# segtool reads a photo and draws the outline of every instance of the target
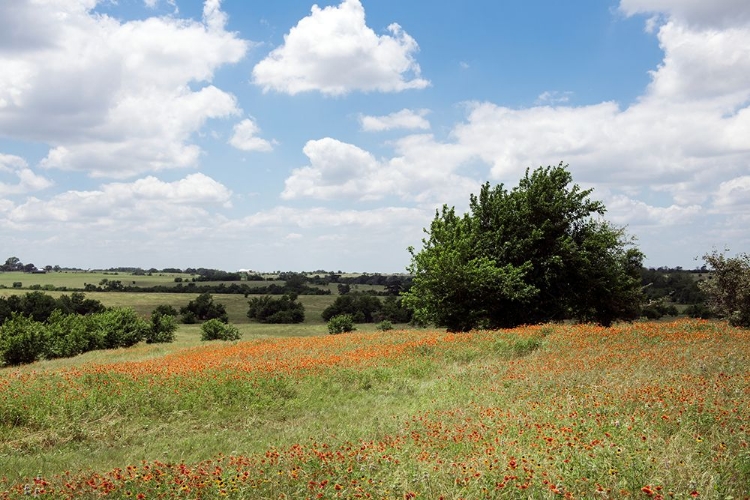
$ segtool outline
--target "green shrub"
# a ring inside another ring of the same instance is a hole
[[[376,324],[376,329],[382,331],[386,331],[393,330],[393,325],[390,321],[386,320],[384,320]]]
[[[750,328],[750,255],[743,253],[733,257],[727,257],[715,250],[703,257],[710,267],[710,273],[707,279],[700,281],[698,286],[707,296],[707,305],[718,317],[726,319],[732,326]]]
[[[360,323],[371,323],[375,321],[375,316],[381,311],[382,307],[380,299],[373,295],[354,292],[343,295],[339,295],[332,304],[325,308],[321,314],[322,318],[327,321],[336,316],[347,314]]]
[[[64,314],[58,310],[51,315],[47,322],[47,337],[43,356],[48,359],[71,357],[93,350],[98,349],[104,344],[101,335],[101,331],[97,327],[91,316],[83,316],[72,314]]]
[[[197,323],[197,318],[194,312],[188,310],[184,310],[181,314],[181,320],[183,324],[193,324]]]
[[[709,319],[713,318],[715,316],[711,309],[707,305],[703,304],[692,304],[684,310],[685,315],[692,318]]]
[[[103,341],[101,348],[108,349],[123,347],[129,347],[145,339],[147,334],[151,328],[150,324],[138,316],[132,308],[114,308],[104,312],[94,315],[94,321]]]
[[[222,304],[214,302],[212,295],[209,293],[202,293],[194,300],[189,302],[187,306],[181,308],[180,312],[183,316],[183,323],[195,322],[196,320],[203,321],[214,319],[218,319],[224,323],[228,323],[228,315],[225,306]]]
[[[25,316],[18,314],[13,314],[0,328],[0,361],[4,365],[16,365],[33,362],[39,359],[43,354],[47,334],[45,325]]]
[[[179,312],[173,306],[166,304],[160,304],[152,311],[152,315],[157,313],[163,315],[178,316]]]
[[[253,298],[248,302],[249,306],[247,314],[248,318],[255,319],[261,323],[286,324],[300,323],[304,321],[304,307],[302,303],[296,300],[296,295],[292,294],[286,294],[279,298],[274,298],[268,295]]]
[[[224,341],[239,340],[241,337],[241,333],[235,326],[223,323],[223,322],[217,319],[210,319],[201,325],[201,340],[205,341],[216,340],[226,340]]]
[[[155,310],[151,316],[151,327],[145,337],[146,343],[170,343],[174,341],[177,328],[176,320],[174,315],[160,313]]]
[[[352,316],[348,314],[343,314],[334,316],[328,321],[327,325],[329,334],[337,334],[354,331],[355,330],[354,323]]]

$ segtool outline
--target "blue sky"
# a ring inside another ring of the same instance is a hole
[[[483,182],[515,184],[527,168],[566,162],[576,181],[605,203],[609,220],[628,229],[652,266],[700,266],[700,256],[714,248],[739,253],[750,248],[750,5],[744,0],[667,0],[476,2],[369,0],[248,2],[244,0],[0,0],[0,250],[27,263],[97,268],[118,266],[248,268],[262,271],[319,269],[368,272],[403,272],[409,261],[408,246],[418,246],[436,208],[446,203],[462,211]]]

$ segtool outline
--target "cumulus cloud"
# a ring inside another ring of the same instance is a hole
[[[23,158],[13,155],[0,154],[0,178],[5,176],[1,174],[9,175],[18,179],[12,183],[0,182],[0,195],[22,194],[42,190],[52,186],[53,182],[46,178],[35,173],[29,168],[27,163]]]
[[[270,151],[274,148],[270,142],[257,136],[260,131],[260,129],[253,119],[244,119],[233,127],[233,134],[229,141],[232,146],[243,151],[256,151],[265,152]]]
[[[69,222],[73,228],[122,225],[123,230],[143,231],[147,228],[173,226],[177,221],[185,218],[204,217],[207,213],[202,205],[229,206],[232,192],[223,185],[201,173],[196,173],[174,182],[164,182],[149,176],[130,183],[113,183],[102,185],[99,190],[85,191],[68,191],[57,195],[45,201],[32,197],[7,212],[8,221],[16,225],[33,224],[37,227]]]
[[[388,27],[388,35],[378,35],[366,25],[364,8],[359,0],[344,0],[340,5],[321,8],[314,4],[310,15],[304,18],[284,36],[284,44],[275,49],[264,59],[255,66],[252,73],[253,82],[265,91],[272,90],[293,95],[301,92],[316,91],[331,95],[341,95],[355,90],[364,91],[396,92],[408,89],[421,89],[429,86],[429,81],[420,78],[420,68],[413,55],[418,51],[418,43],[395,22]]]
[[[0,33],[12,33],[0,38],[0,125],[0,135],[10,138],[42,142],[52,146],[42,163],[43,167],[87,172],[96,176],[128,177],[141,172],[196,166],[201,150],[189,139],[208,119],[226,117],[240,112],[234,96],[210,84],[215,71],[221,66],[239,61],[245,55],[249,44],[234,33],[225,31],[226,16],[220,9],[220,0],[206,0],[202,23],[168,16],[124,22],[93,12],[96,0],[74,0],[41,4],[27,0],[0,5]],[[15,36],[19,25],[23,27],[22,36]]]
[[[536,98],[535,104],[540,105],[554,105],[559,104],[568,103],[574,92],[566,91],[545,91]]]
[[[698,0],[621,0],[619,8],[625,15],[646,14],[665,15],[688,23],[695,26],[723,27],[744,24],[750,21],[750,5],[744,0],[714,0],[710,1]]]
[[[391,196],[418,203],[432,204],[438,201],[445,202],[467,197],[471,190],[479,185],[477,180],[456,173],[457,168],[471,156],[462,147],[436,143],[432,135],[412,135],[394,143],[395,157],[388,159],[378,159],[369,152],[356,146],[330,138],[308,141],[303,150],[311,165],[294,170],[286,180],[282,199],[309,198],[327,200],[348,198],[363,201],[378,200]]]
[[[719,185],[714,198],[714,208],[722,212],[750,214],[750,175],[746,175],[723,182]]]
[[[395,129],[419,129],[426,130],[430,128],[430,123],[425,117],[430,110],[422,109],[416,111],[408,109],[403,110],[383,116],[372,116],[362,115],[359,117],[362,129],[365,131],[383,131]]]
[[[327,200],[345,197],[363,200],[397,196],[404,200],[430,203],[441,199],[450,203],[469,192],[475,192],[489,167],[489,179],[514,185],[526,168],[569,162],[576,181],[607,195],[609,215],[616,222],[641,227],[674,226],[693,221],[707,210],[729,217],[745,208],[750,192],[747,174],[750,152],[750,26],[735,25],[721,29],[690,24],[668,9],[669,17],[656,34],[664,53],[664,61],[651,73],[651,82],[637,101],[625,108],[614,101],[574,107],[563,102],[567,94],[550,92],[540,95],[540,106],[516,109],[487,102],[468,102],[465,120],[455,125],[447,138],[439,140],[430,134],[409,135],[393,143],[393,156],[381,159],[355,146],[330,139],[308,142],[304,151],[311,163],[293,172],[286,181],[284,199],[308,197]],[[364,129],[385,129],[395,121],[395,114],[362,121]],[[654,8],[667,9],[666,4],[653,3]],[[731,2],[721,4],[733,13]],[[633,3],[622,2],[634,11]]]
[[[674,204],[667,207],[654,206],[642,201],[622,195],[617,195],[606,200],[606,205],[610,215],[609,219],[616,224],[638,227],[645,226],[674,226],[691,222],[704,211],[700,205],[681,206]]]

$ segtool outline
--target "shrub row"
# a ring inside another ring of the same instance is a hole
[[[412,311],[405,307],[401,299],[394,296],[389,296],[382,300],[376,296],[366,293],[353,292],[345,295],[338,296],[334,302],[320,314],[326,322],[336,316],[346,314],[350,315],[355,323],[370,323],[386,320],[396,323],[409,323],[412,318]]]
[[[173,342],[176,323],[173,315],[153,314],[150,322],[139,317],[132,308],[113,308],[105,311],[88,315],[64,314],[57,309],[45,322],[37,321],[29,316],[15,313],[0,326],[0,365],[16,365],[33,362],[42,359],[70,357],[92,350],[129,347],[144,340],[148,343],[165,342]]]

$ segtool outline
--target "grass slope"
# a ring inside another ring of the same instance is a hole
[[[181,331],[176,345],[136,347],[0,371],[0,479],[0,498],[20,498],[26,493],[53,497],[174,498],[555,498],[747,498],[750,493],[750,332],[700,320],[669,323],[639,323],[611,328],[559,325],[457,335],[421,330],[289,338],[256,338],[229,344],[199,345],[191,331]]]

